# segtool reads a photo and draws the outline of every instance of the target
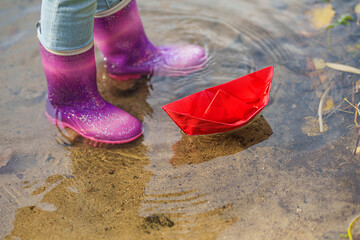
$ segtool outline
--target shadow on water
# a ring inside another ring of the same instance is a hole
[[[151,105],[147,102],[147,98],[148,98],[152,89],[151,80],[151,76],[138,80],[121,81],[117,81],[108,76],[104,67],[104,65],[101,61],[97,66],[98,76],[97,75],[99,92],[101,93],[105,100],[106,100],[137,117],[137,118],[143,122],[144,116],[151,116],[153,112]]]
[[[239,129],[224,133],[207,136],[189,136],[185,134],[182,134],[182,138],[177,143],[173,145],[174,156],[168,161],[173,165],[192,164],[196,164],[211,160],[218,157],[230,155],[244,150],[267,139],[271,136],[272,132],[271,128],[263,116],[259,116],[247,125]]]

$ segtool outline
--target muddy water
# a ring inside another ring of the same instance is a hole
[[[155,77],[122,83],[110,79],[105,72],[99,52],[97,52],[98,84],[101,93],[106,100],[128,111],[143,121],[146,131],[141,138],[129,144],[97,148],[84,143],[83,139],[50,125],[43,114],[46,95],[46,81],[43,75],[34,25],[40,16],[40,1],[6,1],[0,3],[1,86],[0,91],[0,238],[11,239],[265,239],[339,239],[353,218],[360,214],[360,198],[359,157],[353,154],[357,137],[353,114],[341,111],[324,113],[327,132],[318,133],[317,111],[322,93],[332,84],[328,97],[338,106],[344,97],[357,104],[359,100],[353,89],[359,76],[329,69],[318,71],[311,66],[311,59],[317,58],[359,67],[359,29],[354,22],[349,27],[341,26],[331,32],[331,46],[327,46],[326,33],[314,30],[310,25],[305,12],[324,3],[312,1],[186,1],[138,1],[148,37],[155,43],[193,43],[205,46],[211,59],[203,70],[187,76],[173,78]],[[190,137],[182,133],[161,109],[162,105],[201,90],[233,79],[269,65],[276,67],[269,104],[258,118],[244,128],[218,135]],[[356,1],[331,1],[337,14],[352,13]],[[351,111],[345,103],[340,109]]]

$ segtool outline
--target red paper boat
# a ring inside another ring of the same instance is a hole
[[[210,134],[228,131],[244,125],[251,121],[269,102],[269,97],[274,68],[271,66],[255,72],[223,84],[210,88],[204,90],[183,98],[163,106],[162,108],[179,127],[188,135],[197,135]]]

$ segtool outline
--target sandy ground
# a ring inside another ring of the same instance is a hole
[[[71,139],[71,133],[60,131],[48,123],[43,112],[46,95],[46,80],[43,74],[35,27],[40,15],[40,1],[19,1],[0,2],[0,49],[0,72],[0,239],[330,239],[340,239],[340,234],[345,234],[352,219],[359,215],[360,196],[359,157],[353,154],[357,136],[356,129],[347,127],[353,125],[353,115],[339,112],[326,118],[327,132],[318,135],[318,125],[309,125],[308,116],[316,119],[319,96],[332,80],[336,80],[329,95],[337,105],[345,97],[351,98],[357,76],[331,70],[317,71],[309,68],[308,60],[316,57],[359,67],[359,50],[348,51],[344,42],[355,47],[359,31],[355,24],[332,31],[332,52],[327,52],[326,35],[315,31],[308,26],[305,12],[318,4],[312,2],[284,1],[269,2],[265,1],[242,2],[234,1],[138,1],[148,36],[156,43],[171,43],[182,42],[200,44],[208,49],[210,57],[209,63],[203,70],[188,76],[173,78],[156,77],[120,83],[108,77],[97,50],[98,87],[105,99],[129,112],[143,121],[145,128],[144,136],[129,144],[96,148],[85,143],[81,138]],[[268,65],[276,66],[270,102],[261,115],[244,128],[222,134],[190,137],[182,133],[161,109],[162,105],[195,92],[233,79]],[[339,13],[350,11],[357,1],[349,1],[345,4],[334,2],[333,7]],[[355,236],[359,235],[359,226],[354,225]]]

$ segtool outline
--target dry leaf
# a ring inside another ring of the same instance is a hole
[[[358,3],[355,7],[355,9],[354,9],[356,13],[356,14],[360,15],[360,3]]]
[[[360,43],[356,43],[358,44],[352,45],[347,46],[347,51],[350,52],[358,52],[360,49]]]
[[[316,69],[313,61],[309,56],[306,57],[307,69],[309,71],[314,71]]]
[[[360,3],[358,3],[355,7],[355,9],[354,9],[357,15],[357,25],[359,25],[360,11]]]
[[[335,15],[335,12],[330,4],[328,4],[323,7],[318,7],[311,10],[306,13],[310,16],[310,21],[313,26],[317,29],[320,29],[326,27],[330,24],[332,20]]]
[[[327,67],[337,70],[341,71],[348,72],[356,74],[360,74],[360,69],[346,65],[334,63],[327,63],[329,62],[325,63]]]
[[[327,80],[327,76],[325,74],[321,74],[319,77],[319,78],[321,82],[322,83],[323,83]]]
[[[305,37],[310,38],[317,36],[318,33],[306,31],[304,30],[302,30],[298,32],[299,34]]]
[[[355,87],[355,91],[357,94],[360,90],[360,81],[359,79],[356,83]]]
[[[360,147],[357,147],[355,151],[356,154],[359,154],[360,152]]]
[[[312,116],[308,116],[304,118],[304,122],[301,127],[302,132],[309,136],[316,136],[321,134],[319,124],[319,122],[317,118]],[[322,132],[325,132],[329,129],[325,123],[323,126],[324,127],[324,131]]]
[[[10,148],[6,148],[4,149],[0,149],[0,168],[5,166],[11,158],[13,154],[13,150]]]
[[[334,108],[334,103],[332,99],[333,98],[330,98],[326,100],[325,105],[324,105],[322,110],[324,111],[322,112],[327,112],[333,108]]]
[[[319,70],[317,69],[322,69],[326,67],[326,64],[324,60],[319,58],[315,58],[314,60],[313,58],[313,62],[314,64],[316,69]]]

